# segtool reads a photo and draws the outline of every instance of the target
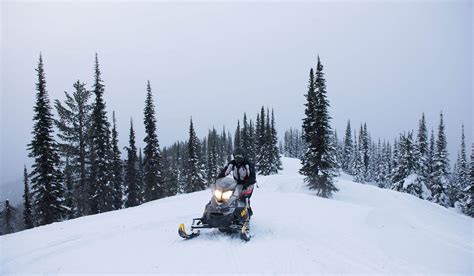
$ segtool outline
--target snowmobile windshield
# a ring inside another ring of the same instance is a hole
[[[227,177],[225,177],[223,178],[217,179],[215,184],[215,188],[220,190],[223,191],[234,190],[237,184],[235,180],[231,178]]]

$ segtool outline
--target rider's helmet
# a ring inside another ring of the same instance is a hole
[[[244,150],[240,147],[236,147],[234,150],[233,155],[235,161],[239,164],[241,164],[244,160],[245,154]]]

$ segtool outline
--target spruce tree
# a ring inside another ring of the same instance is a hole
[[[164,182],[166,185],[164,186],[165,190],[165,196],[173,196],[179,193],[178,179],[179,175],[178,174],[179,170],[177,166],[176,162],[173,162],[172,157],[168,155],[168,151],[167,148],[164,148],[162,153],[163,177]]]
[[[24,205],[23,215],[23,219],[24,225],[26,229],[30,229],[34,227],[32,213],[32,208],[30,198],[30,191],[28,177],[26,166],[26,165],[24,167],[24,191],[23,198],[24,202],[23,207]]]
[[[213,182],[216,178],[219,173],[218,162],[218,142],[219,136],[218,138],[217,132],[213,126],[213,129],[209,131],[207,142],[207,181],[209,184]]]
[[[145,196],[145,201],[155,200],[164,196],[164,185],[162,177],[161,156],[157,133],[155,113],[155,109],[150,83],[148,80],[147,89],[147,93],[144,112],[144,122],[146,135],[144,139],[145,144],[143,165]]]
[[[279,149],[278,148],[278,137],[276,129],[274,112],[272,108],[271,117],[271,122],[269,127],[270,131],[270,135],[269,133],[270,138],[269,142],[270,154],[269,173],[272,174],[277,174],[279,170],[282,170],[282,163]]]
[[[318,62],[316,72],[316,77],[314,80],[313,70],[310,71],[310,77],[309,90],[306,96],[307,101],[305,112],[306,116],[303,121],[304,137],[309,148],[305,154],[302,161],[303,166],[299,172],[306,176],[305,181],[308,185],[310,189],[316,190],[317,195],[323,197],[330,197],[332,193],[338,190],[334,185],[334,175],[336,177],[335,150],[331,142],[332,132],[330,121],[331,118],[328,111],[329,103],[326,97],[326,89],[323,68],[318,55]]]
[[[31,187],[33,198],[33,209],[37,225],[44,225],[62,220],[66,211],[64,207],[64,189],[62,175],[59,168],[60,162],[57,144],[53,137],[53,117],[46,87],[46,81],[41,54],[40,56],[37,70],[38,81],[36,84],[36,103],[34,109],[34,115],[33,120],[34,122],[32,142],[27,146],[30,151],[29,157],[34,158],[34,161],[30,175],[32,187]]]
[[[431,201],[438,203],[446,207],[451,205],[448,196],[446,195],[449,183],[449,164],[447,148],[447,142],[446,137],[444,131],[445,128],[443,120],[443,115],[441,112],[440,117],[440,123],[438,129],[438,133],[435,150],[433,158],[433,162],[434,166],[433,171],[433,182],[431,186]]]
[[[0,212],[0,218],[2,222],[1,226],[5,232],[5,234],[10,234],[15,232],[15,218],[17,210],[10,204],[8,199],[6,199],[4,203],[4,208]]]
[[[75,207],[74,198],[75,200],[74,191],[75,191],[74,187],[75,185],[74,180],[73,169],[71,165],[70,164],[70,159],[67,155],[63,172],[64,189],[65,187],[64,198],[64,207],[66,208],[65,217],[65,218],[70,219],[74,218],[79,216],[78,211]]]
[[[206,187],[204,168],[199,159],[198,153],[200,149],[200,143],[198,138],[195,132],[192,119],[190,121],[189,135],[189,139],[187,145],[187,159],[186,164],[187,164],[185,177],[187,186],[186,185],[185,192],[192,192],[204,190]]]
[[[250,120],[249,127],[249,145],[248,149],[247,158],[251,161],[249,162],[255,163],[256,161],[256,155],[257,147],[256,149],[255,128],[252,120]]]
[[[461,206],[464,213],[469,216],[474,217],[474,204],[473,200],[474,194],[474,143],[472,143],[471,148],[471,153],[470,174],[470,182],[469,184],[463,191],[464,196],[461,201]]]
[[[461,139],[460,152],[458,153],[458,157],[455,165],[455,169],[453,170],[452,183],[451,185],[452,189],[450,196],[453,203],[459,202],[462,208],[465,195],[464,190],[470,186],[469,180],[469,166],[467,158],[465,140],[464,130],[464,126],[462,126]]]
[[[118,132],[116,127],[116,123],[115,112],[113,112],[112,143],[112,170],[111,168],[112,174],[112,181],[111,179],[112,184],[113,194],[112,204],[114,211],[122,208],[123,204],[122,200],[123,196],[123,163],[121,159],[121,154],[118,143]]]
[[[127,198],[125,204],[125,208],[136,206],[140,204],[140,194],[141,188],[139,184],[139,175],[138,164],[137,149],[135,143],[135,132],[133,128],[133,122],[131,119],[130,123],[129,146],[125,148],[127,152],[127,157],[125,171],[125,182],[127,186],[127,190],[126,192]]]
[[[110,125],[107,119],[106,105],[103,96],[105,87],[101,78],[101,72],[99,68],[99,61],[96,53],[95,57],[94,80],[93,91],[95,95],[95,101],[93,106],[91,128],[90,134],[91,152],[90,181],[89,197],[90,207],[90,214],[94,214],[109,211],[113,209],[112,203],[113,195],[111,184],[111,179],[110,164],[112,153],[110,139]]]
[[[74,92],[71,94],[66,91],[64,104],[58,100],[55,101],[55,107],[59,117],[55,122],[59,132],[58,136],[62,141],[59,145],[63,157],[68,159],[69,166],[67,172],[69,175],[69,181],[72,186],[71,195],[73,195],[72,208],[77,216],[85,215],[87,211],[88,196],[87,191],[88,183],[89,155],[90,157],[89,133],[91,121],[91,113],[93,106],[89,101],[91,97],[92,93],[85,88],[85,84],[78,81],[73,84]]]
[[[235,131],[234,140],[234,148],[241,147],[242,147],[242,140],[241,133],[240,122],[238,119],[237,127]]]
[[[352,133],[351,129],[350,120],[348,120],[345,133],[344,140],[342,163],[342,168],[345,173],[349,174],[353,174],[353,173],[350,169],[350,163],[353,158],[352,154],[353,152],[353,148]]]

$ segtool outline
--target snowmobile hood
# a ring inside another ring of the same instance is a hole
[[[235,180],[233,178],[225,177],[216,180],[215,187],[216,188],[222,191],[234,190],[237,184]]]

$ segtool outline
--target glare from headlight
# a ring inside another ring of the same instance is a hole
[[[219,190],[217,189],[214,190],[214,195],[218,202],[219,201],[220,201],[222,197],[223,193]]]
[[[223,193],[222,194],[222,199],[226,201],[229,200],[233,193],[233,191],[227,191]]]

